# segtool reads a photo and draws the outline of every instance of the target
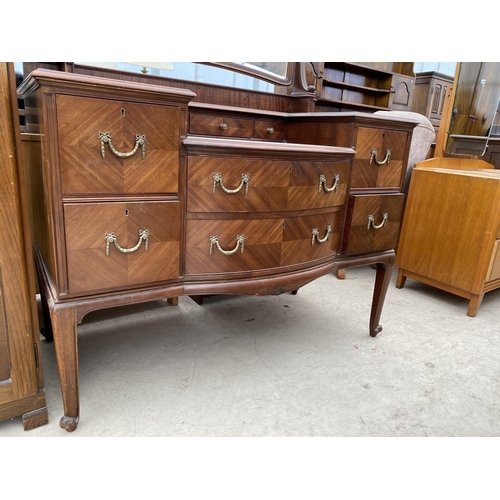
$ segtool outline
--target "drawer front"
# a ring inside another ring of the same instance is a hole
[[[310,216],[303,216],[286,218],[284,223],[281,265],[283,266],[303,263],[323,258],[334,256],[340,251],[340,244],[341,210],[333,213]]]
[[[350,197],[346,226],[346,232],[347,238],[344,238],[344,245],[343,252],[351,254],[390,249],[396,248],[398,240],[403,209],[404,194],[389,194],[380,196],[372,195],[358,195]]]
[[[237,273],[262,269],[275,268],[280,265],[280,255],[283,227],[283,219],[261,219],[257,220],[187,220],[186,258],[186,274],[204,274]]]
[[[69,293],[77,293],[128,287],[179,278],[180,249],[180,202],[142,202],[72,203],[64,205]],[[141,232],[146,230],[150,233],[147,235]],[[110,235],[109,241],[105,235]],[[111,233],[115,236],[113,241]]]
[[[291,170],[288,194],[287,210],[297,210],[323,208],[340,206],[344,205],[351,167],[349,162],[321,162],[294,162]]]
[[[495,280],[500,279],[500,240],[497,239],[495,243],[490,264],[486,281],[491,281]]]
[[[253,137],[259,139],[272,140],[283,141],[285,138],[285,124],[281,122],[275,121],[267,121],[255,120]]]
[[[399,188],[402,184],[403,177],[406,166],[405,161],[409,132],[388,130],[366,127],[360,127],[357,134],[356,145],[356,154],[354,159],[351,188]]]
[[[61,181],[63,194],[80,194],[101,193],[122,194],[145,193],[176,193],[178,189],[179,147],[179,108],[175,107],[63,95],[57,95],[57,114],[60,154]],[[126,156],[117,156],[111,149]],[[146,138],[143,146],[141,137]]]
[[[188,157],[188,184],[187,209],[191,212],[262,212],[286,209],[287,197],[288,193],[290,162],[286,161],[257,160],[247,159],[202,157]],[[218,176],[218,180],[214,180],[214,175]],[[244,182],[245,175],[249,181]]]
[[[210,115],[191,113],[190,118],[189,130],[190,134],[208,135],[228,137],[234,137],[251,138],[253,134],[253,119],[223,117],[225,116]]]

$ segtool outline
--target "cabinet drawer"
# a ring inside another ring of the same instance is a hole
[[[190,118],[189,132],[192,134],[209,135],[231,137],[251,138],[253,134],[253,120],[251,119],[226,117],[222,116],[191,113]]]
[[[254,132],[253,137],[259,139],[272,140],[276,140],[281,141],[285,139],[285,125],[283,122],[273,121],[269,121],[255,120],[254,127]]]
[[[76,293],[127,287],[161,281],[171,280],[179,277],[180,233],[180,203],[175,201],[149,202],[69,203],[64,206],[69,292]],[[112,233],[116,236],[116,243],[105,238]],[[140,233],[147,230],[149,234]]]
[[[397,131],[366,127],[360,127],[357,134],[356,145],[356,154],[354,159],[351,188],[397,188],[401,186],[403,179],[409,132]]]
[[[153,193],[174,193],[178,192],[179,134],[179,108],[166,106],[122,101],[64,95],[57,95],[57,118],[60,152],[61,181],[63,194],[109,193],[114,194]],[[126,157],[118,156],[112,152],[112,148],[118,153],[124,153]],[[140,141],[142,136],[145,140],[144,146]]]
[[[284,220],[283,240],[281,256],[281,265],[284,266],[308,262],[319,259],[336,255],[340,248],[340,243],[341,211],[331,213],[312,216],[289,217]]]
[[[350,197],[347,218],[343,252],[351,254],[396,248],[398,240],[403,209],[404,194],[373,195],[358,195]]]
[[[283,219],[260,219],[256,220],[187,220],[186,258],[186,274],[229,273],[237,273],[262,269],[275,268],[280,265],[280,255],[283,227]]]
[[[492,281],[500,278],[500,240],[497,239],[495,243],[489,268],[487,276],[485,281]]]
[[[313,209],[340,206],[344,205],[349,176],[350,162],[314,162],[274,161],[269,160],[203,157],[188,157],[188,187],[187,206],[189,212],[256,212]]]

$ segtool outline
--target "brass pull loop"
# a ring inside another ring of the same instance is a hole
[[[315,241],[315,240],[319,243],[321,244],[329,240],[330,240],[331,229],[332,231],[331,225],[329,225],[328,224],[326,233],[324,238],[319,238],[319,232],[317,228],[313,228],[312,231],[312,239],[311,244],[314,245]]]
[[[216,191],[217,182],[219,182],[223,191],[228,194],[237,194],[242,188],[245,184],[245,194],[248,194],[248,190],[250,177],[250,174],[242,174],[241,178],[241,182],[239,186],[235,189],[230,189],[226,188],[223,184],[222,178],[222,174],[218,173],[212,173],[213,183],[213,189],[212,191],[214,195]]]
[[[120,246],[117,241],[117,238],[114,232],[110,233],[105,233],[106,247],[106,256],[110,256],[110,244],[113,243],[118,250],[123,253],[131,253],[137,250],[140,246],[143,240],[145,241],[145,251],[148,251],[148,239],[150,234],[148,229],[144,230],[139,230],[139,238],[138,242],[134,247],[127,249]]]
[[[340,175],[339,174],[335,174],[334,179],[334,183],[332,187],[328,188],[326,185],[326,179],[325,175],[321,174],[319,176],[319,182],[318,193],[320,193],[323,186],[324,191],[328,193],[332,192],[333,191],[337,191],[340,179]]]
[[[371,154],[369,163],[371,164],[373,159],[376,165],[380,166],[385,164],[389,165],[391,153],[391,149],[387,149],[385,155],[384,159],[380,161],[377,157],[377,152],[376,148],[372,148],[371,150]]]
[[[227,130],[227,125],[226,123],[222,123],[220,126],[220,129],[223,130]]]
[[[271,135],[272,133],[273,135],[275,131],[273,127],[268,127],[267,129],[267,133]]]
[[[388,219],[388,213],[383,213],[382,222],[378,225],[377,226],[374,222],[374,218],[373,214],[369,214],[368,219],[367,230],[369,230],[371,225],[375,230],[376,230],[380,229],[385,226]]]
[[[120,158],[128,158],[132,156],[138,149],[140,145],[142,148],[142,158],[145,159],[146,155],[146,135],[136,135],[135,141],[135,147],[131,151],[127,153],[123,153],[116,150],[112,144],[111,140],[111,136],[109,132],[99,132],[98,137],[101,143],[101,152],[102,158],[105,158],[105,144],[108,143],[111,151],[114,155]]]
[[[241,243],[241,254],[244,250],[244,246],[245,236],[243,235],[238,235],[236,239],[236,247],[232,250],[225,250],[220,247],[218,236],[210,236],[210,256],[213,252],[213,245],[216,245],[218,251],[224,255],[232,255],[236,253]]]

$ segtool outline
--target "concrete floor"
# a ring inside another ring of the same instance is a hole
[[[201,307],[187,297],[180,297],[178,307],[162,301],[90,313],[79,328],[79,352],[81,415],[78,429],[72,434],[61,429],[58,422],[63,412],[53,344],[42,341],[49,424],[25,433],[20,418],[0,422],[0,436],[38,437],[139,436],[217,436],[309,436],[337,437],[500,436],[500,290],[487,293],[475,319],[466,316],[466,300],[408,279],[404,290],[395,289],[395,268],[382,316],[383,331],[374,339],[368,335],[368,322],[375,272],[371,267],[348,270],[346,280],[339,280],[331,273],[302,288],[298,294],[266,297],[210,296]]]

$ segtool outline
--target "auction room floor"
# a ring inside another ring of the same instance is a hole
[[[80,422],[76,431],[70,434],[58,427],[63,411],[53,343],[42,340],[43,360],[49,424],[24,432],[21,417],[0,423],[0,436],[38,437],[127,436],[286,436],[397,436],[500,436],[500,289],[487,293],[475,319],[466,315],[468,301],[409,279],[403,290],[395,289],[396,268],[393,274],[381,320],[384,329],[376,338],[369,337],[368,324],[375,272],[370,266],[348,270],[346,280],[339,280],[331,273],[302,288],[297,295],[285,294],[271,297],[217,296],[206,298],[202,307],[187,297],[180,297],[178,307],[159,301],[130,307],[99,311],[87,315],[79,328]]]

